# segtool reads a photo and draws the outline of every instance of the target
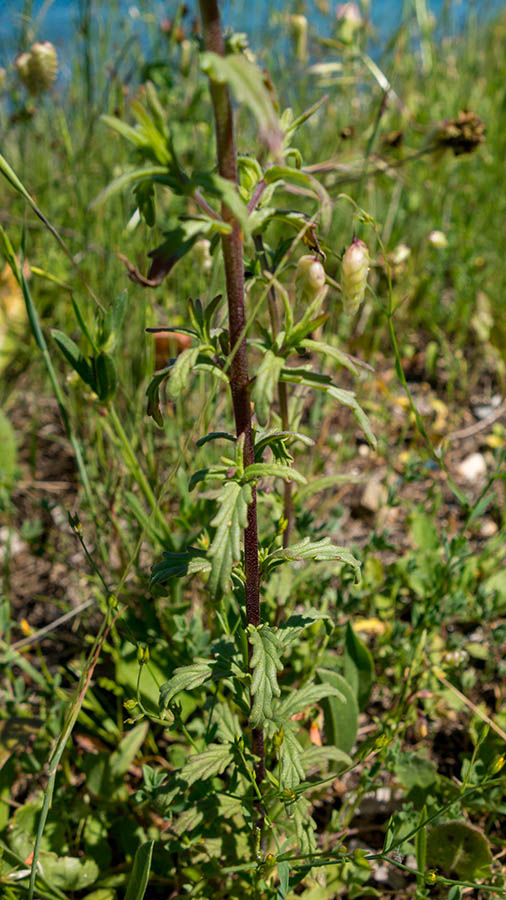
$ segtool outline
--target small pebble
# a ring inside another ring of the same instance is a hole
[[[476,452],[469,455],[460,463],[457,470],[459,475],[467,481],[471,482],[482,478],[486,475],[487,469],[484,456],[480,453]]]

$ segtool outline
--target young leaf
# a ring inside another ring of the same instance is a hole
[[[241,534],[247,523],[247,513],[248,505],[251,501],[251,486],[247,484],[241,485],[234,481],[230,481],[225,483],[217,498],[220,509],[210,524],[217,529],[207,555],[211,561],[211,572],[208,584],[210,590],[214,595],[220,587],[223,592],[228,590],[230,583],[230,578],[233,565],[239,561],[241,552]]]
[[[459,878],[467,880],[483,877],[487,877],[492,859],[490,848],[487,839],[480,830],[465,823],[457,821],[436,825],[428,830],[427,839],[427,866],[440,868],[446,875],[456,874]]]
[[[357,637],[349,621],[346,630],[344,665],[344,670],[346,678],[355,691],[360,709],[364,709],[368,701],[374,675],[374,665],[371,653],[365,644]]]
[[[128,885],[124,900],[143,900],[148,883],[153,849],[154,845],[154,840],[149,840],[138,847],[135,855],[133,867],[128,880]]]
[[[266,720],[273,718],[272,698],[280,696],[280,690],[277,680],[277,672],[284,668],[279,656],[279,643],[275,631],[266,625],[261,625],[256,628],[250,624],[248,627],[249,639],[253,649],[251,660],[252,681],[251,686],[251,692],[254,698],[250,718],[251,725],[255,728],[262,727]]]
[[[178,693],[196,688],[203,684],[213,677],[214,670],[213,666],[214,660],[198,659],[192,665],[176,668],[170,680],[164,683],[160,689],[159,706],[162,711],[167,708]]]
[[[253,400],[258,421],[261,426],[267,425],[269,417],[269,413],[272,406],[279,377],[285,363],[284,359],[267,350],[256,373],[256,377],[251,395],[252,400]]]
[[[279,753],[280,777],[280,784],[283,789],[293,790],[305,777],[305,773],[302,761],[304,753],[303,749],[297,738],[293,729],[287,722],[283,730],[283,736]]]
[[[96,391],[96,386],[95,375],[92,367],[74,341],[62,332],[56,329],[52,329],[51,333],[59,348],[67,360],[85,383],[94,391]]]
[[[190,786],[199,781],[221,774],[232,760],[232,748],[230,744],[218,744],[212,743],[201,753],[191,756],[180,772],[180,777]]]

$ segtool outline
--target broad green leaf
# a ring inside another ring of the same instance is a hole
[[[325,697],[335,696],[345,703],[344,695],[333,685],[326,683],[317,684],[311,682],[296,690],[292,690],[275,706],[275,718],[289,718],[301,712],[305,709],[318,703]]]
[[[328,537],[314,542],[307,537],[301,541],[286,548],[280,548],[270,554],[267,558],[265,566],[268,571],[274,567],[288,561],[314,560],[319,561],[336,561],[345,563],[354,569],[356,581],[360,579],[360,562],[345,548],[334,545]]]
[[[364,709],[368,701],[374,675],[374,665],[371,653],[365,644],[355,633],[349,621],[346,630],[344,664],[344,670],[346,678],[355,691],[357,697],[360,710]]]
[[[436,783],[438,777],[437,766],[435,762],[421,753],[407,752],[400,755],[394,767],[394,771],[399,783],[409,790],[415,787],[418,787],[426,790]]]
[[[280,785],[282,789],[293,790],[305,777],[305,772],[303,764],[303,759],[304,751],[296,736],[293,728],[287,723],[283,729],[283,734],[279,754],[280,778]]]
[[[200,686],[213,677],[214,670],[213,665],[214,660],[199,659],[190,665],[176,668],[171,678],[161,686],[160,693],[159,706],[161,710],[166,709],[171,703],[174,698],[182,691],[188,691]]]
[[[276,896],[276,900],[286,900],[289,889],[289,885],[290,865],[288,861],[277,861],[277,872],[279,880],[279,883]]]
[[[185,810],[176,820],[171,827],[176,835],[180,836],[192,831],[200,825],[204,818],[204,813],[198,806],[194,805]]]
[[[169,552],[163,552],[163,560],[152,567],[151,585],[167,583],[171,578],[182,577],[188,574],[190,575],[209,572],[211,568],[211,564],[207,558],[205,552],[195,548],[189,548],[185,551],[173,553]]]
[[[359,710],[355,692],[342,675],[327,668],[317,668],[316,673],[317,679],[322,683],[333,687],[339,692],[340,696],[330,696],[322,700],[321,704],[324,714],[324,724],[326,739],[329,744],[333,745],[346,753],[350,752],[355,743],[357,735]]]
[[[204,752],[191,756],[180,772],[180,777],[190,786],[196,782],[202,780],[221,774],[233,759],[231,744],[219,744],[211,743]]]
[[[427,840],[427,866],[436,867],[448,875],[456,875],[462,879],[470,880],[489,876],[492,857],[488,841],[482,832],[464,822],[457,821],[441,824],[428,829]]]
[[[283,358],[275,355],[271,350],[267,350],[258,368],[251,396],[255,406],[255,410],[259,424],[263,426],[267,425],[269,418],[269,413],[272,406],[280,374],[284,366],[285,362]]]
[[[113,777],[124,775],[133,762],[145,739],[150,724],[146,721],[137,725],[128,732],[121,740],[117,748],[112,754],[110,758],[110,770]]]
[[[347,753],[335,746],[326,745],[320,746],[313,745],[304,749],[303,758],[303,764],[306,772],[313,766],[319,766],[320,768],[327,763],[336,762],[340,764],[337,771],[350,767],[352,764],[352,759]]]
[[[242,733],[242,728],[238,717],[233,711],[230,705],[223,703],[216,708],[215,714],[215,718],[218,724],[217,731],[217,736],[224,742],[233,743]]]
[[[262,140],[266,142],[270,148],[276,151],[280,149],[282,134],[271,96],[264,83],[264,77],[260,69],[241,54],[230,54],[224,57],[211,52],[205,52],[200,55],[200,64],[202,71],[206,73],[211,80],[228,85],[238,103],[246,105],[256,118]]]
[[[280,645],[285,650],[300,634],[304,629],[318,623],[323,622],[326,628],[328,633],[331,632],[334,624],[333,618],[327,613],[312,609],[305,609],[303,613],[297,613],[292,615],[285,621],[280,623],[278,627],[277,634]]]
[[[267,477],[281,478],[286,481],[298,482],[300,484],[306,484],[307,482],[305,477],[295,469],[287,465],[272,463],[255,463],[248,466],[244,472],[244,479],[251,480]]]
[[[133,867],[129,877],[125,900],[143,900],[148,883],[154,844],[154,840],[150,840],[138,847],[135,855]]]
[[[273,718],[273,697],[280,697],[280,690],[277,680],[277,672],[282,670],[283,666],[279,654],[279,642],[275,630],[266,625],[255,627],[249,624],[248,629],[249,639],[253,650],[251,658],[251,668],[252,674],[251,691],[253,698],[253,704],[250,717],[250,723],[255,728],[262,727],[266,720]]]
[[[62,332],[56,329],[52,329],[51,333],[61,352],[79,375],[86,385],[88,385],[92,390],[96,391],[96,381],[94,372],[91,365],[74,341]]]
[[[214,595],[219,588],[224,592],[229,588],[232,566],[240,560],[241,552],[241,535],[247,524],[247,515],[248,505],[251,501],[251,486],[247,484],[241,485],[233,480],[224,484],[217,498],[219,509],[211,524],[216,530],[215,534],[208,552],[208,557],[211,561],[211,571],[208,584],[210,590]]]
[[[68,856],[60,856],[55,853],[49,853],[41,852],[39,858],[39,865],[46,880],[53,888],[65,891],[80,891],[92,885],[98,879],[100,872],[99,868],[94,860]]]

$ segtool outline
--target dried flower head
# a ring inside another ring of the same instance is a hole
[[[58,69],[58,60],[55,47],[48,41],[34,43],[28,52],[24,52],[17,57],[15,64],[19,78],[31,94],[36,95],[44,92],[50,89],[56,77]]]

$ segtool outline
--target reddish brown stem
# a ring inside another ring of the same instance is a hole
[[[228,305],[230,344],[232,349],[237,348],[233,355],[230,370],[230,382],[237,437],[244,434],[244,466],[254,463],[254,455],[246,341],[241,336],[246,324],[244,285],[243,241],[239,224],[229,208],[222,204],[222,218],[232,226],[232,231],[222,237]],[[218,169],[221,176],[237,184],[238,180],[236,147],[230,94],[227,85],[216,82],[210,79],[210,90],[215,122]],[[256,626],[260,624],[260,605],[256,493],[254,487],[252,500],[248,508],[248,524],[244,534],[246,584],[245,593],[247,623]],[[217,0],[199,0],[203,29],[205,50],[224,56],[224,42]],[[264,780],[265,771],[263,731],[255,728],[252,733],[253,752],[259,759],[256,768],[257,784]]]

